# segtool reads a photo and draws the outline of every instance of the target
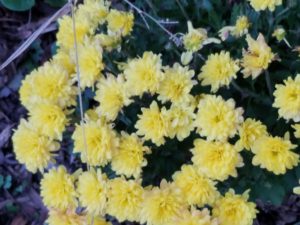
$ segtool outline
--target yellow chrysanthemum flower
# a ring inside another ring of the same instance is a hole
[[[183,37],[183,41],[185,49],[189,51],[195,52],[199,50],[203,47],[203,43],[207,38],[207,32],[206,30],[201,28],[195,29],[190,21],[188,21],[188,33]]]
[[[153,101],[150,106],[149,108],[141,108],[142,114],[138,115],[139,119],[136,123],[135,127],[137,130],[137,134],[144,137],[145,140],[150,140],[155,144],[158,146],[162,145],[165,141],[164,136],[165,138],[168,134],[168,129],[169,127],[166,114],[167,112],[166,108],[164,107],[160,109],[158,106],[156,101]]]
[[[220,43],[220,41],[218,39],[214,38],[208,38],[206,29],[200,28],[195,29],[190,21],[187,22],[188,28],[188,33],[183,36],[183,43],[186,50],[190,52],[196,52],[200,50],[204,45],[212,43]]]
[[[63,211],[53,210],[55,209],[51,210],[50,210],[48,219],[46,221],[48,225],[97,225],[112,225],[111,222],[106,222],[104,218],[98,216],[86,215],[79,215],[72,211],[73,210]]]
[[[95,29],[99,24],[103,24],[109,12],[109,5],[110,3],[105,0],[84,0],[84,3],[79,5],[77,10],[76,13],[76,17],[74,18],[78,17],[82,18],[83,17],[88,18],[89,23],[92,28]]]
[[[295,131],[294,130],[294,135],[296,138],[300,138],[300,124],[296,124],[292,125],[292,126]]]
[[[252,76],[252,79],[254,79],[258,76],[265,70],[267,69],[270,63],[274,60],[275,56],[272,52],[271,48],[266,43],[263,35],[261,34],[260,33],[256,41],[249,35],[248,34],[246,39],[249,47],[248,51],[244,51],[243,54],[242,65],[244,68],[242,71],[244,75],[245,78]]]
[[[113,153],[116,151],[118,144],[118,139],[115,132],[106,124],[104,124],[99,121],[94,121],[90,120],[92,121],[88,121],[83,125],[77,125],[72,137],[74,141],[74,152],[78,152],[81,153],[81,160],[86,163],[92,166],[103,166],[107,164],[112,158]],[[82,126],[84,126],[84,130],[86,142],[86,147],[83,134]]]
[[[291,151],[293,149],[297,147],[288,140],[278,137],[267,136],[263,136],[254,142],[254,144],[251,150],[255,155],[252,161],[253,165],[260,165],[261,168],[264,168],[273,173],[277,175],[286,173],[287,169],[291,169],[298,164],[299,160],[299,155]]]
[[[87,224],[98,225],[112,225],[112,224],[111,222],[107,222],[104,218],[97,216],[90,216],[90,218],[93,218],[89,220]]]
[[[240,138],[238,142],[237,141],[237,146],[242,149],[250,150],[250,149],[253,144],[259,137],[264,136],[268,134],[267,129],[267,127],[259,121],[249,118],[244,121],[239,129],[239,134]]]
[[[111,165],[113,170],[118,174],[120,175],[124,175],[128,178],[132,176],[136,178],[140,177],[141,173],[143,167],[147,165],[147,161],[144,157],[144,153],[150,153],[150,149],[148,147],[144,146],[143,147],[143,142],[134,134],[130,135],[124,132],[121,132],[121,135],[119,147],[117,153],[113,155],[112,161]]]
[[[112,9],[109,13],[107,19],[108,25],[108,29],[113,32],[118,33],[119,33],[123,36],[130,34],[133,28],[134,22],[134,17],[133,13],[129,12],[124,12]]]
[[[141,96],[145,92],[149,91],[152,95],[158,90],[160,82],[163,80],[164,75],[161,70],[162,68],[160,55],[157,55],[151,52],[144,52],[143,57],[135,59],[129,61],[125,68],[124,73],[127,80],[127,86],[128,84],[127,90],[133,95],[137,95]]]
[[[25,164],[26,167],[30,172],[35,173],[39,170],[42,171],[47,167],[50,162],[54,161],[53,156],[54,152],[60,148],[60,144],[52,140],[36,131],[36,129],[29,123],[26,120],[22,119],[19,125],[12,138],[14,149],[15,155],[16,153],[16,158],[20,163]]]
[[[222,181],[226,180],[230,176],[237,177],[237,172],[236,168],[243,166],[243,160],[238,151],[234,146],[228,143],[218,142],[212,142],[201,139],[196,139],[194,142],[194,147],[191,151],[193,154],[192,161],[198,170],[210,178]]]
[[[293,80],[290,76],[286,80],[284,80],[284,84],[279,84],[275,85],[276,89],[274,92],[274,96],[275,98],[274,100],[273,107],[279,108],[278,112],[280,117],[281,117],[287,120],[292,120],[296,122],[300,122],[300,74],[298,74]]]
[[[116,77],[110,73],[106,78],[101,78],[97,86],[98,90],[96,92],[95,100],[99,102],[100,104],[96,111],[98,111],[100,115],[104,116],[109,120],[115,120],[119,112],[122,108],[124,106],[130,105],[131,101],[128,97],[129,97],[125,85],[124,77],[121,74]]]
[[[42,104],[35,105],[29,112],[30,116],[29,120],[31,124],[39,130],[42,134],[54,139],[62,140],[62,134],[67,124],[67,119],[65,113],[59,106],[51,104],[45,103],[40,103]]]
[[[92,87],[95,83],[101,76],[102,75],[101,71],[104,69],[104,65],[102,61],[102,49],[97,45],[91,41],[87,39],[84,43],[79,45],[78,48],[78,57],[79,65],[80,81],[81,88]],[[75,51],[72,52],[73,60],[75,62],[76,62],[76,58]],[[74,79],[77,80],[77,78],[76,74],[73,74]],[[76,72],[78,72],[77,69],[76,67]]]
[[[47,173],[45,173],[43,178],[40,183],[41,187],[41,194],[44,204],[49,208],[54,208],[62,210],[65,210],[69,208],[73,208],[77,206],[76,196],[77,196],[74,185],[74,177],[67,173],[65,166],[60,166],[57,168],[53,168]]]
[[[139,221],[140,217],[140,213],[143,200],[143,195],[144,191],[141,185],[137,181],[131,180],[126,181],[124,178],[116,178],[109,181],[108,202],[107,213],[117,218],[120,223],[126,220],[133,222],[135,221]]]
[[[49,211],[49,215],[47,220],[47,224],[52,225],[81,225],[85,222],[83,217],[79,215],[72,211],[66,211],[62,212],[54,209],[52,209]]]
[[[249,191],[244,192],[242,195],[234,194],[234,190],[230,189],[225,195],[225,196],[219,199],[214,206],[213,211],[213,216],[217,218],[218,219],[220,224],[225,225],[252,225],[253,221],[256,217],[257,212],[255,203],[249,202],[248,201],[249,195]]]
[[[204,85],[209,85],[211,86],[211,90],[212,92],[216,92],[220,87],[224,86],[228,86],[231,80],[236,78],[237,77],[236,73],[239,71],[239,67],[236,61],[235,61],[230,57],[230,53],[228,52],[222,51],[219,53],[209,55],[207,60],[204,65],[201,69],[201,72],[198,77],[199,80],[202,80],[201,84]]]
[[[32,72],[22,81],[22,85],[20,89],[20,95],[21,103],[28,109],[30,109],[38,103],[46,102],[59,105],[61,107],[65,107],[77,104],[76,103],[76,90],[73,86],[73,81],[69,77],[67,72],[61,65],[53,63],[46,63],[41,67],[39,69]]]
[[[192,88],[197,82],[195,80],[191,80],[194,75],[194,71],[188,69],[190,68],[187,67],[183,67],[178,64],[179,63],[174,63],[173,67],[166,67],[164,71],[165,73],[164,79],[162,81],[159,86],[158,94],[159,93],[158,99],[164,103],[165,102],[170,101],[173,103],[177,103],[179,104],[183,102],[187,101],[190,92]]]
[[[187,209],[182,198],[179,193],[176,189],[173,184],[167,183],[164,179],[161,183],[160,187],[154,187],[150,190],[145,193],[145,197],[142,208],[141,213],[141,223],[147,223],[147,225],[169,225],[173,224],[174,218],[180,216],[182,212]]]
[[[272,37],[275,37],[278,42],[279,40],[279,42],[283,40],[285,40],[286,32],[284,28],[280,27],[279,27],[275,29],[272,34]]]
[[[225,141],[229,138],[234,136],[237,132],[237,130],[243,121],[242,113],[243,113],[242,108],[235,108],[235,103],[233,99],[226,100],[228,101],[223,100],[221,96],[210,95],[206,95],[199,103],[198,107],[198,111],[196,117],[195,124],[197,128],[197,132],[202,136],[207,137],[208,140],[216,140]]]
[[[276,6],[282,5],[282,0],[247,0],[249,1],[251,5],[255,10],[256,11],[266,10],[267,8],[271,11],[274,11]]]
[[[173,105],[173,103],[171,107],[166,113],[166,117],[168,121],[169,127],[169,131],[168,136],[172,138],[176,136],[179,141],[181,141],[188,137],[190,134],[194,129],[194,121],[195,115],[193,106],[184,104],[180,105]]]
[[[250,26],[250,23],[247,16],[239,16],[237,19],[233,30],[232,33],[235,37],[240,37],[248,33],[248,30]]]
[[[70,75],[74,73],[75,71],[75,66],[72,60],[68,51],[65,51],[61,49],[56,50],[59,51],[53,56],[52,61],[52,63],[56,65],[60,65],[61,67],[67,71],[68,75]]]
[[[57,40],[57,45],[67,51],[71,49],[74,49],[74,39],[73,22],[71,17],[69,16],[64,16],[58,20],[59,28],[58,32],[56,36]],[[78,44],[83,43],[84,39],[84,37],[90,33],[91,33],[90,26],[90,24],[87,17],[81,16],[77,16],[75,20],[76,28],[76,39]]]
[[[88,213],[94,215],[104,215],[105,213],[106,201],[107,193],[106,180],[106,176],[102,174],[100,170],[96,171],[92,169],[91,171],[84,172],[78,177],[77,190],[79,197],[79,201],[81,204],[81,206],[85,207]]]
[[[109,32],[110,33],[106,34],[101,33],[94,36],[95,42],[98,42],[101,47],[108,51],[110,51],[114,49],[119,49],[121,43],[121,39],[122,40],[120,36]]]
[[[181,171],[177,172],[173,175],[173,179],[175,184],[180,190],[183,197],[189,205],[197,205],[198,207],[202,207],[207,204],[212,205],[216,199],[219,195],[219,194],[215,186],[217,184],[211,180],[204,175],[199,172],[193,165],[184,165],[181,167]]]
[[[202,209],[201,211],[196,209],[192,207],[191,211],[185,211],[181,213],[179,217],[174,220],[174,224],[179,225],[217,225],[219,224],[217,220],[217,219],[211,217],[210,214],[209,210],[206,208]]]

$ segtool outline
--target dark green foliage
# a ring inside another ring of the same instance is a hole
[[[0,1],[3,6],[11,10],[16,11],[25,11],[30,9],[34,6],[35,2],[35,0],[2,0]]]
[[[13,11],[18,11],[18,12],[30,10],[31,8],[35,6],[36,2],[36,0],[0,0],[0,6],[2,5],[6,8]],[[66,4],[67,2],[67,0],[45,0],[46,3],[53,7],[60,7]]]

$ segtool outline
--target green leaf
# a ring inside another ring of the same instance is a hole
[[[67,0],[45,0],[46,3],[53,7],[60,7],[66,4],[67,2]]]
[[[1,174],[0,176],[0,188],[3,186],[4,182],[4,178]]]
[[[0,0],[4,7],[13,11],[26,11],[32,8],[35,4],[35,0]]]
[[[11,187],[12,183],[12,178],[9,174],[5,179],[4,186],[3,185],[4,189],[9,189]]]

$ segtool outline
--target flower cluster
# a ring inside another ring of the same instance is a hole
[[[242,151],[252,154],[252,164],[275,174],[284,174],[299,163],[299,155],[292,151],[297,147],[286,137],[272,136],[262,122],[254,118],[246,118],[244,111],[232,98],[226,98],[215,92],[227,87],[241,74],[253,80],[263,75],[276,56],[261,33],[255,40],[248,32],[251,24],[246,16],[239,17],[235,26],[227,30],[236,38],[246,37],[248,49],[244,50],[241,59],[233,58],[229,51],[219,51],[208,56],[198,75],[190,64],[192,59],[204,45],[221,42],[216,38],[209,38],[207,29],[193,27],[192,22],[188,22],[188,32],[182,37],[184,50],[180,61],[168,66],[162,64],[162,55],[147,51],[140,56],[118,64],[119,70],[118,75],[106,67],[104,57],[107,52],[121,49],[122,39],[129,35],[133,29],[134,15],[130,12],[119,11],[110,7],[109,3],[103,0],[86,0],[76,8],[74,18],[65,16],[59,20],[59,29],[57,36],[58,52],[51,60],[29,74],[23,82],[20,91],[21,102],[28,110],[28,120],[23,119],[13,136],[14,150],[17,158],[30,172],[45,171],[41,184],[41,194],[44,203],[49,209],[49,217],[47,221],[49,225],[111,224],[104,219],[107,214],[121,222],[131,221],[153,225],[167,225],[171,224],[188,225],[250,225],[256,217],[255,203],[250,202],[248,189],[242,194],[237,194],[231,189],[226,193],[220,193],[216,185],[232,177],[237,177],[239,173],[238,168],[244,166]],[[145,154],[151,154],[153,148],[160,149],[171,139],[180,142],[195,136],[190,151],[192,155],[191,160],[182,165],[180,170],[174,173],[171,181],[162,180],[159,186],[144,186],[143,181],[143,168],[148,164]],[[300,122],[300,74],[294,79],[290,77],[281,84],[276,85],[273,107],[278,108],[279,117],[296,122]],[[61,165],[56,167],[55,157],[60,148],[59,142],[71,136],[74,144],[73,153],[81,160],[83,167],[74,172]],[[84,121],[75,124],[74,111],[79,106],[76,96],[76,84],[81,91],[91,90],[94,94],[92,98],[94,107],[85,112]],[[114,125],[126,115],[126,109],[133,104],[139,105],[136,121],[128,121],[133,124],[132,129],[120,129]],[[249,1],[256,10],[272,9],[282,1]],[[210,93],[201,92],[195,93],[195,86],[210,86]],[[295,137],[300,138],[300,124],[294,124]],[[145,96],[151,100],[146,103],[142,101]],[[107,172],[107,167],[113,171],[113,176]],[[72,27],[75,23],[75,32]]]

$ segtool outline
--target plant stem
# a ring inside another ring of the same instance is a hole
[[[152,21],[158,26],[165,32],[169,35],[171,41],[172,40],[176,45],[177,46],[181,45],[181,39],[180,39],[175,35],[167,29],[157,20],[149,14],[143,11],[139,8],[134,5],[134,4],[127,0],[122,0],[135,10],[141,15],[143,15]]]
[[[76,72],[77,84],[77,88],[79,100],[79,104],[81,121],[80,122],[82,130],[82,134],[84,143],[85,153],[87,157],[87,150],[88,152],[86,136],[85,131],[85,125],[84,123],[85,119],[83,109],[83,104],[81,88],[80,70],[79,63],[78,48],[77,41],[76,30],[75,11],[75,4],[77,3],[70,4],[71,8],[72,26],[74,38],[74,44],[75,56]],[[87,167],[89,171],[90,169],[90,167],[87,161]]]
[[[273,88],[271,82],[270,76],[268,71],[266,69],[265,71],[265,78],[268,91],[271,98],[273,98]]]
[[[181,0],[176,0],[176,2],[178,5],[182,13],[187,21],[189,21],[190,20],[187,13],[186,12],[180,1]]]

